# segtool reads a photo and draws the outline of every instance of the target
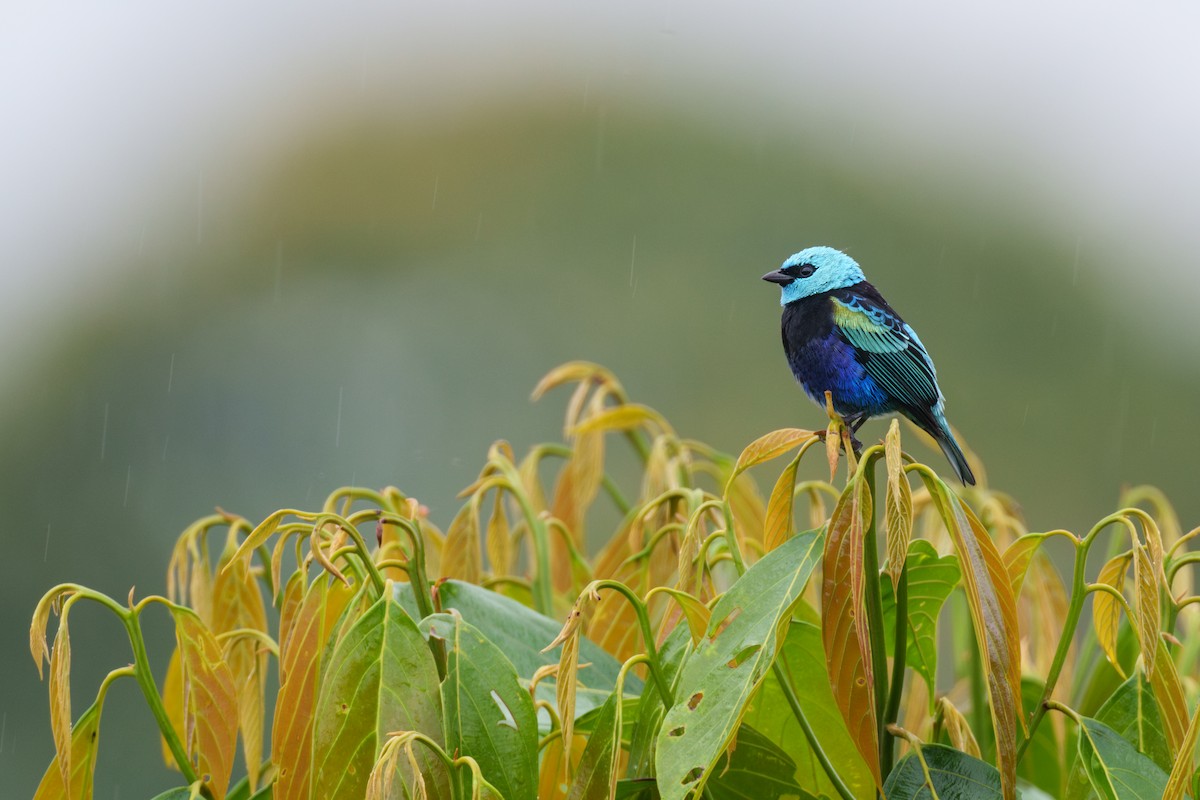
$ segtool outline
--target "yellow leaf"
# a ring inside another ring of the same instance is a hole
[[[741,473],[754,466],[776,458],[807,442],[815,439],[818,435],[812,431],[794,428],[784,428],[769,433],[758,438],[745,448],[739,456],[729,480],[730,483]]]
[[[1136,621],[1135,627],[1142,653],[1143,661],[1148,678],[1153,676],[1158,648],[1160,611],[1158,584],[1154,567],[1147,548],[1136,541],[1133,547],[1133,561]]]
[[[472,583],[478,583],[481,577],[481,559],[478,522],[474,503],[468,501],[453,519],[447,532],[442,552],[441,573],[443,577],[460,579]]]
[[[647,604],[653,595],[660,592],[668,595],[678,603],[688,625],[693,645],[698,645],[708,629],[711,616],[710,609],[696,597],[683,591],[666,587],[654,587],[646,597]]]
[[[1186,736],[1188,717],[1185,693],[1176,666],[1163,640],[1159,637],[1157,644],[1156,666],[1153,673],[1147,672],[1154,696],[1160,710],[1164,730],[1172,759],[1178,758]]]
[[[204,782],[216,800],[223,800],[227,789],[235,753],[238,725],[237,702],[233,678],[228,666],[222,657],[220,645],[195,613],[185,607],[171,606],[176,626],[176,638],[181,657],[185,715],[185,746],[196,762],[200,774],[208,776]]]
[[[1104,652],[1107,659],[1123,680],[1127,677],[1119,663],[1117,647],[1121,607],[1117,599],[1103,591],[1093,593],[1093,625],[1097,640]],[[1110,559],[1101,569],[1097,577],[1097,583],[1108,585],[1122,593],[1127,572],[1133,558],[1132,552],[1125,552]]]
[[[555,368],[545,375],[539,382],[532,393],[532,398],[535,402],[549,390],[566,383],[581,381],[589,381],[620,386],[614,376],[605,368],[593,363],[582,361],[571,361]]]
[[[1193,715],[1175,761],[1162,800],[1183,800],[1185,791],[1189,788],[1195,765],[1194,753],[1198,737],[1200,733],[1200,705],[1198,705],[1196,711]]]
[[[791,461],[779,476],[768,501],[764,526],[763,541],[764,549],[768,552],[776,548],[792,536],[795,527],[794,516],[795,482],[801,454]]]
[[[51,612],[60,607],[63,600],[73,594],[73,590],[67,586],[59,586],[44,595],[39,602],[35,609],[30,628],[30,651],[39,671],[39,679],[43,679],[43,664],[51,659],[51,653],[46,641],[46,632]]]
[[[947,697],[941,697],[938,702],[939,710],[943,718],[944,729],[949,737],[951,746],[978,759],[982,757],[978,743],[966,719],[953,703]]]
[[[50,699],[51,724],[62,785],[68,787],[71,783],[72,765],[71,726],[72,728],[70,683],[71,650],[68,623],[69,602],[63,608],[50,659],[49,693]]]
[[[887,569],[893,584],[893,591],[897,588],[907,554],[913,526],[913,514],[911,488],[903,471],[898,420],[893,419],[885,440],[885,453],[888,478],[885,495],[885,527],[888,557]]]
[[[643,405],[634,403],[624,403],[591,414],[571,430],[571,435],[578,436],[586,433],[597,432],[631,430],[653,422],[660,430],[668,431],[672,430],[665,418],[655,410]]]
[[[185,717],[182,667],[179,648],[177,646],[172,653],[163,682],[162,699],[168,718],[179,740],[185,742]],[[175,770],[179,769],[172,751],[165,738],[160,735],[160,741],[162,753],[166,766]]]
[[[511,536],[507,518],[503,505],[502,491],[498,488],[494,493],[494,501],[492,513],[487,528],[486,544],[489,562],[492,574],[496,576],[505,576],[511,574],[513,557]]]

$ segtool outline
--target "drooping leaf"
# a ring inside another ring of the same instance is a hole
[[[877,785],[882,785],[883,777],[879,772],[877,727],[874,680],[869,635],[866,624],[865,595],[864,533],[872,514],[869,496],[859,481],[854,481],[844,491],[830,518],[823,556],[822,610],[822,632],[827,669],[834,695],[855,745],[874,775]]]
[[[313,769],[312,796],[317,797],[364,797],[369,776],[390,731],[417,731],[444,745],[438,676],[430,650],[415,623],[392,598],[390,592],[379,598],[354,621],[329,657],[317,699],[312,737]],[[418,754],[423,776],[433,796],[448,795],[448,777],[441,764],[425,749]],[[405,786],[412,777],[405,775]]]
[[[88,800],[92,797],[94,772],[98,748],[100,719],[105,696],[110,682],[106,680],[101,686],[95,701],[76,721],[71,731],[70,750],[70,770],[69,783],[64,784],[62,771],[57,756],[48,766],[36,790],[33,800]]]
[[[898,762],[884,784],[884,796],[890,800],[930,800],[935,797],[941,800],[1002,800],[1000,773],[992,765],[947,746],[929,744],[921,747],[920,754],[910,753]]]
[[[182,670],[181,652],[178,645],[173,651],[165,673],[161,695],[167,716],[177,736],[181,741],[185,741],[185,703]],[[167,739],[160,734],[160,743],[163,759],[167,767],[175,770],[179,769]]]
[[[765,550],[769,552],[791,537],[795,528],[794,516],[795,482],[800,461],[799,456],[788,464],[778,478],[768,501],[763,534],[763,545]]]
[[[887,481],[885,493],[885,515],[884,519],[888,553],[887,570],[894,590],[897,586],[908,554],[914,521],[911,491],[907,476],[903,471],[898,419],[893,419],[885,439],[885,455],[887,471]]]
[[[322,573],[309,586],[295,615],[290,634],[281,644],[280,664],[280,687],[277,695],[272,733],[272,759],[279,771],[274,787],[276,800],[307,800],[311,795],[313,754],[312,739],[315,705],[320,687],[324,650],[336,617],[331,611],[341,612],[349,598],[343,583],[338,582],[331,587],[329,578]]]
[[[943,729],[952,747],[975,758],[981,758],[979,745],[967,720],[954,704],[944,696],[938,699],[938,712],[943,720]]]
[[[906,664],[926,681],[931,699],[935,696],[937,667],[937,620],[943,605],[961,578],[958,560],[954,555],[940,556],[932,544],[924,539],[911,540],[907,559],[908,569],[907,606],[908,612],[908,629],[906,641]],[[895,645],[896,619],[896,603],[891,580],[881,575],[880,583],[885,641],[889,653],[893,652]]]
[[[1015,799],[1017,728],[1026,725],[1020,710],[1020,679],[1019,626],[1010,576],[996,547],[985,529],[973,513],[944,482],[923,472],[921,476],[955,545],[963,575],[963,582],[979,651],[982,655],[996,745],[996,761],[1005,800]]]
[[[1142,651],[1142,658],[1147,674],[1153,677],[1159,641],[1160,601],[1157,573],[1147,548],[1136,542],[1133,547],[1133,564],[1135,597],[1134,610],[1136,615],[1135,628]]]
[[[421,630],[446,641],[446,676],[441,685],[446,743],[449,752],[473,757],[479,764],[483,776],[509,800],[535,800],[537,787],[537,754],[538,734],[536,712],[530,695],[519,683],[516,671],[503,652],[477,629],[459,617],[448,614],[436,614],[421,621]]]
[[[170,609],[175,622],[177,648],[179,649],[184,702],[184,745],[197,763],[199,774],[209,776],[205,783],[217,800],[222,800],[227,789],[235,755],[238,728],[237,697],[232,674],[223,656],[221,647],[199,616],[187,608],[173,605]]]
[[[649,407],[635,403],[623,403],[592,414],[576,426],[571,433],[577,436],[589,433],[609,431],[629,430],[640,427],[648,423],[653,423],[658,427],[669,431],[670,427],[660,413]]]
[[[1082,716],[1079,721],[1078,754],[1086,775],[1098,796],[1107,800],[1162,800],[1168,777],[1152,760],[1135,750],[1124,738],[1102,723]]]
[[[225,643],[225,660],[229,667],[237,693],[237,710],[245,763],[251,786],[257,786],[259,773],[262,765],[263,733],[265,713],[265,688],[268,659],[266,650],[256,638],[238,637]],[[228,545],[219,561],[212,589],[211,629],[214,635],[245,629],[267,633],[265,607],[257,581],[251,572],[246,560],[232,558],[237,546],[236,529],[231,528]]]
[[[1184,794],[1193,780],[1195,773],[1195,760],[1194,755],[1197,741],[1200,736],[1200,705],[1198,705],[1195,713],[1192,717],[1182,745],[1180,749],[1180,755],[1171,769],[1167,786],[1164,792],[1163,800],[1183,800]]]
[[[671,597],[678,605],[686,621],[693,644],[697,644],[703,636],[707,629],[711,618],[711,613],[708,607],[694,596],[684,591],[667,587],[658,587],[651,593],[662,592]]]
[[[1004,550],[1003,559],[1010,583],[1013,597],[1019,596],[1030,562],[1047,536],[1045,533],[1029,533],[1020,537]]]
[[[482,574],[479,526],[475,505],[467,502],[460,510],[453,519],[448,529],[442,552],[441,569],[442,577],[457,578],[472,583],[478,583]]]
[[[1109,662],[1122,678],[1127,677],[1118,660],[1117,645],[1121,607],[1117,599],[1105,592],[1101,591],[1093,593],[1093,625],[1097,640]],[[1112,558],[1102,567],[1097,577],[1097,583],[1109,585],[1119,592],[1123,591],[1125,578],[1134,556],[1130,550]]]
[[[70,600],[63,607],[50,658],[49,693],[51,724],[61,784],[68,787],[72,781],[72,723],[70,685],[71,651],[68,618],[70,606]]]
[[[708,633],[682,669],[675,694],[676,703],[666,714],[657,744],[656,771],[664,798],[681,798],[703,786],[732,737],[754,691],[766,675],[786,633],[786,624],[818,560],[822,536],[817,530],[799,534],[755,563],[718,601],[713,610]]]
[[[1156,652],[1155,667],[1153,671],[1146,669],[1162,719],[1164,731],[1172,762],[1178,756],[1188,725],[1188,713],[1184,689],[1174,661],[1162,638],[1156,636],[1155,646]]]
[[[802,601],[795,609],[784,643],[776,661],[791,686],[825,753],[834,764],[847,787],[859,800],[874,800],[876,789],[874,777],[851,738],[833,695],[825,665],[819,614],[807,603]],[[761,684],[743,718],[743,731],[747,725],[779,744],[796,765],[796,774],[800,784],[812,793],[836,798],[836,791],[817,759],[787,701],[773,670]],[[738,748],[742,746],[739,733]]]

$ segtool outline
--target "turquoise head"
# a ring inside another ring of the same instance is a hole
[[[785,260],[779,270],[773,271],[761,276],[763,280],[779,284],[781,289],[781,306],[791,302],[825,292],[848,287],[863,281],[865,277],[856,261],[841,251],[828,246],[814,246],[794,254]]]

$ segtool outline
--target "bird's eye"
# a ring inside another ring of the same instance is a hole
[[[801,278],[808,278],[816,271],[816,267],[810,264],[804,264],[798,271],[797,275]]]

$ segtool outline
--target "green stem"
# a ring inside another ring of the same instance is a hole
[[[893,660],[889,696],[884,719],[885,731],[889,725],[894,725],[898,718],[905,673],[908,625],[907,605],[908,585],[908,569],[905,563],[897,583],[895,595],[896,607],[895,646],[893,652]],[[887,743],[881,754],[886,758],[881,763],[881,773],[885,776],[890,774],[895,759],[894,738],[889,736]]]
[[[637,614],[651,674],[667,709],[674,705],[674,698],[671,688],[662,671],[661,664],[645,605],[630,588],[620,581],[606,579],[595,581],[585,591],[609,588],[618,591],[630,602]]]
[[[774,674],[778,683],[782,690],[792,712],[799,724],[813,753],[840,797],[844,800],[855,800],[854,795],[846,785],[820,744],[813,729],[806,716],[790,682],[777,660],[773,665]]]
[[[1094,535],[1098,531],[1094,530],[1085,540],[1076,543],[1070,603],[1060,638],[1045,684],[1041,700],[1037,705],[1027,728],[1027,734],[1017,750],[1016,761],[1020,762],[1046,712],[1073,639],[1086,595],[1085,569],[1089,547]]]
[[[412,554],[408,571],[419,612],[423,618],[433,614],[431,592],[425,570],[424,540],[421,532],[419,519],[409,519],[387,512],[380,514],[380,523],[395,525],[407,535],[412,546]]]
[[[151,672],[149,659],[140,625],[139,612],[151,598],[146,598],[133,609],[120,609],[120,615],[129,637],[134,656],[134,677],[140,688],[160,729],[161,734],[187,783],[194,783],[200,779],[191,762],[186,749],[177,734],[164,706]],[[159,598],[162,602],[167,603],[165,599]]]

